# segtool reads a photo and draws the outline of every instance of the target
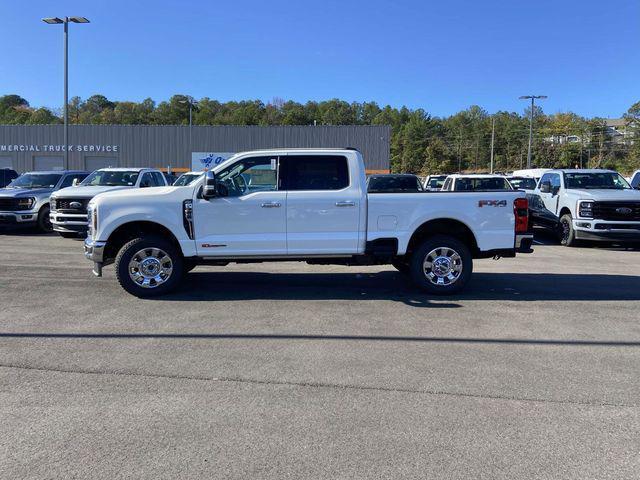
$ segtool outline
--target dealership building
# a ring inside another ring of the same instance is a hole
[[[391,130],[389,126],[191,126],[111,125],[69,125],[69,164],[65,165],[64,154],[63,125],[9,125],[0,127],[0,167],[10,167],[18,171],[76,169],[92,170],[105,167],[153,167],[165,170],[169,167],[174,171],[198,170],[238,152],[250,150],[272,148],[325,148],[348,147],[355,148],[362,152],[368,173],[385,173],[389,171]]]

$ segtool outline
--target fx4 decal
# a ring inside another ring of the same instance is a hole
[[[505,200],[479,200],[477,205],[481,208],[486,206],[497,207],[506,207],[507,205],[507,201]]]

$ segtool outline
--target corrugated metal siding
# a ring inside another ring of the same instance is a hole
[[[169,164],[175,167],[190,168],[191,152],[235,152],[265,148],[315,148],[348,147],[356,148],[363,153],[367,170],[389,170],[391,128],[388,126],[193,126],[190,131],[189,126],[103,125],[71,125],[69,131],[69,145],[116,145],[119,152],[100,152],[70,151],[70,168],[84,169],[85,157],[106,156],[117,157],[119,166],[165,166]],[[43,151],[43,145],[61,146],[63,142],[63,125],[11,125],[0,127],[0,159],[4,161],[9,158],[17,171],[33,170],[35,156],[49,155],[60,156],[64,153]],[[4,145],[24,145],[37,147],[41,151],[19,151],[15,152],[1,151]]]

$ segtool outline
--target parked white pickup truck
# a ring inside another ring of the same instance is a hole
[[[142,297],[164,294],[175,288],[187,271],[200,264],[226,265],[230,262],[303,261],[313,264],[371,265],[392,263],[397,269],[410,275],[415,283],[430,293],[450,294],[461,290],[470,278],[473,258],[512,257],[519,251],[531,251],[532,234],[527,233],[528,208],[524,192],[513,191],[491,192],[454,192],[428,196],[423,193],[367,194],[364,164],[360,153],[352,149],[287,149],[256,151],[237,154],[188,186],[124,191],[99,194],[88,204],[89,234],[85,242],[85,256],[94,262],[94,274],[101,276],[103,265],[114,263],[120,285],[131,294]]]
[[[579,240],[622,241],[640,242],[640,191],[632,189],[626,180],[615,171],[595,169],[568,169],[566,170],[551,170],[543,174],[530,199],[532,221],[534,225],[554,230],[558,233],[561,244],[573,247]]]
[[[52,194],[50,201],[50,219],[54,231],[58,232],[62,237],[71,238],[86,234],[88,228],[87,205],[92,198],[100,193],[118,191],[129,189],[166,186],[168,185],[165,177],[159,170],[147,168],[103,168],[93,172],[78,185],[58,190]]]

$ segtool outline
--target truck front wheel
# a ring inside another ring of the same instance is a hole
[[[417,286],[429,293],[439,295],[448,295],[456,293],[464,288],[471,276],[473,266],[471,252],[465,244],[456,238],[445,235],[436,235],[425,240],[413,253],[409,262],[411,277]]]
[[[577,242],[575,235],[575,231],[573,227],[572,216],[569,214],[564,214],[561,218],[559,224],[559,238],[561,245],[569,247],[576,246]]]
[[[38,213],[37,222],[37,226],[40,231],[47,233],[53,231],[53,227],[50,220],[50,210],[48,206],[43,206]]]
[[[174,245],[157,235],[134,239],[124,245],[116,256],[115,267],[117,280],[126,291],[135,296],[142,298],[163,295],[175,289],[182,278],[184,265],[182,255]]]

